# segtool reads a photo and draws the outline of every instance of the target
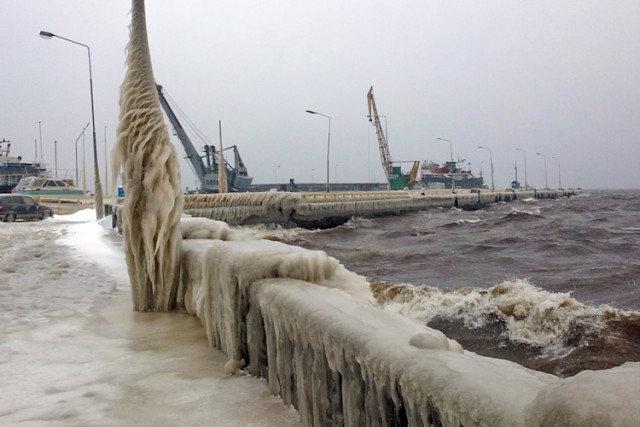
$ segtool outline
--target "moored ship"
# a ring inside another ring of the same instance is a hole
[[[457,162],[446,161],[443,165],[430,161],[424,161],[421,165],[421,183],[428,189],[451,189],[453,184],[457,188],[464,189],[483,188],[484,182],[482,175],[478,177],[473,175],[470,169],[465,169],[459,166]]]
[[[10,155],[10,149],[11,145],[9,141],[3,139],[0,143],[0,193],[10,193],[22,178],[29,176],[38,176],[46,172],[46,166],[40,162],[28,162],[23,160],[22,156],[14,157]],[[6,147],[2,147],[3,143]]]

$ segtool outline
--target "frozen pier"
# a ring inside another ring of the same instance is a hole
[[[365,278],[347,270],[335,259],[320,251],[311,251],[269,240],[253,240],[223,223],[202,218],[182,218],[182,234],[181,275],[176,303],[186,311],[197,316],[205,329],[210,345],[222,351],[228,358],[227,371],[239,373],[240,369],[267,380],[271,391],[298,410],[303,424],[309,426],[510,426],[584,425],[599,426],[636,426],[640,416],[637,398],[640,394],[640,363],[628,363],[616,368],[600,371],[587,371],[565,379],[525,368],[513,362],[480,356],[462,349],[460,345],[440,332],[401,316],[378,308]]]
[[[458,190],[454,193],[449,190],[427,190],[387,191],[312,193],[267,192],[259,193],[234,193],[184,196],[184,213],[197,217],[201,217],[223,221],[231,225],[247,225],[261,223],[274,223],[286,226],[296,226],[304,228],[328,228],[343,224],[353,217],[371,217],[393,215],[414,211],[441,207],[446,208],[453,207],[472,210],[491,203],[530,198],[554,198],[575,195],[580,190],[568,189],[548,189],[544,190],[510,190],[493,192],[488,190]]]

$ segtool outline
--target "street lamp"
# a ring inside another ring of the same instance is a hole
[[[77,188],[79,179],[78,176],[78,142],[80,139],[84,134],[86,129],[89,125],[91,123],[87,123],[80,134],[79,135],[75,142],[75,160],[76,178],[75,185]]]
[[[517,151],[522,151],[524,156],[524,166],[525,184],[525,190],[528,190],[527,171],[526,155],[526,151],[524,149],[516,148]]]
[[[104,210],[102,186],[101,184],[99,170],[95,123],[94,102],[92,77],[91,60],[90,49],[88,45],[45,31],[40,31],[40,35],[42,38],[49,39],[56,37],[74,44],[87,48],[89,69],[91,106],[91,112],[93,128],[93,141],[94,163],[94,175],[95,197],[96,218],[101,220],[104,216]]]
[[[538,153],[535,154],[542,156],[544,159],[544,166],[545,184],[545,189],[548,189],[547,173],[547,169],[546,156],[543,154],[538,152]]]
[[[39,128],[40,142],[40,158],[42,161],[43,157],[43,151],[42,138],[41,121],[38,121]],[[36,156],[37,158],[37,155]]]
[[[552,158],[556,160],[558,163],[558,177],[559,189],[562,188],[561,179],[561,177],[560,162],[558,158],[552,156]]]
[[[454,163],[452,151],[452,141],[443,138],[439,138],[439,137],[435,139],[439,140],[444,141],[449,143],[450,147],[451,168],[450,172],[451,174],[451,181],[452,191],[455,190],[455,183],[453,175],[454,169]]]
[[[329,178],[330,162],[329,158],[330,148],[331,123],[331,117],[327,115],[313,111],[309,110],[304,110],[308,113],[310,114],[319,115],[328,118],[329,122],[328,132],[327,153],[327,158],[326,177],[327,181],[326,186],[326,192],[330,192],[330,182]]]
[[[494,177],[494,169],[492,157],[492,151],[490,148],[482,146],[478,146],[478,148],[488,150],[490,155],[491,175],[492,188],[492,192],[495,192]]]

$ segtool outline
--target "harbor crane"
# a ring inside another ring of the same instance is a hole
[[[371,86],[367,94],[369,116],[369,121],[372,122],[376,130],[383,171],[384,171],[388,183],[390,183],[392,175],[392,161],[385,134],[382,128],[378,114],[373,93],[373,87]]]
[[[385,133],[382,128],[379,117],[373,93],[373,87],[371,86],[367,94],[369,116],[369,120],[375,126],[381,159],[383,169],[390,189],[394,190],[401,189],[414,185],[420,182],[418,176],[420,172],[420,161],[398,161],[394,162],[391,157]],[[394,164],[411,163],[412,165],[410,173],[406,174],[402,174],[400,166],[394,166]]]
[[[221,187],[219,184],[220,175],[219,170],[220,166],[225,167],[225,174],[228,188],[232,191],[247,191],[251,188],[252,178],[248,175],[248,171],[241,158],[238,149],[235,145],[224,149],[225,151],[233,148],[234,158],[234,165],[232,166],[225,160],[221,152],[217,152],[214,145],[204,145],[204,156],[200,156],[175,113],[164,96],[163,89],[161,85],[156,84],[157,91],[161,105],[165,112],[177,136],[184,148],[187,158],[192,166],[200,185],[200,191],[206,193],[219,192]],[[224,190],[224,182],[222,187]]]

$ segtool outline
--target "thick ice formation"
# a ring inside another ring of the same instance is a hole
[[[213,239],[226,241],[229,240],[246,240],[250,238],[250,235],[241,231],[233,229],[225,222],[201,218],[187,218],[183,217],[180,222],[181,233],[183,239]]]
[[[182,207],[182,195],[177,158],[175,148],[170,139],[156,91],[149,52],[146,30],[144,0],[132,0],[132,19],[127,56],[127,71],[121,87],[119,124],[117,131],[117,142],[113,152],[113,173],[121,175],[125,193],[123,230],[127,263],[132,289],[134,308],[140,311],[166,311],[172,308],[177,288],[180,247],[180,236],[179,223]]]
[[[379,309],[374,302],[366,279],[347,270],[336,260],[319,251],[311,251],[268,240],[249,240],[249,232],[229,233],[224,223],[196,218],[182,221],[191,222],[183,229],[184,237],[219,236],[227,240],[192,239],[183,241],[182,266],[179,300],[187,311],[198,316],[205,327],[210,344],[227,354],[229,372],[237,372],[244,365],[249,373],[269,379],[270,390],[298,409],[304,425],[382,425],[517,426],[572,425],[568,414],[590,413],[591,426],[634,425],[639,419],[636,407],[640,363],[626,363],[622,368],[579,375],[566,379],[528,369],[512,362],[480,356],[462,350],[458,343],[439,332],[396,313]],[[603,398],[596,388],[600,383],[607,395]],[[501,295],[505,289],[496,286],[495,293]],[[585,415],[576,415],[573,419],[585,421]],[[525,291],[529,288],[521,284],[515,288]]]
[[[381,311],[372,304],[372,297],[365,279],[350,272],[323,252],[306,250],[271,241],[227,241],[185,240],[183,244],[183,264],[180,297],[187,311],[197,315],[205,327],[210,343],[224,352],[233,363],[244,360],[252,374],[269,378],[270,389],[298,409],[305,425],[324,425],[343,422],[347,425],[380,425],[407,420],[416,425],[433,423],[437,420],[473,425],[479,420],[492,420],[492,425],[518,425],[525,406],[531,402],[542,387],[559,380],[553,376],[532,371],[510,362],[465,354],[457,342],[448,339],[441,333],[397,314]],[[514,380],[519,392],[513,393]]]
[[[640,362],[628,362],[618,367],[601,371],[583,371],[572,377],[547,387],[539,393],[534,402],[526,409],[526,426],[618,426],[623,427],[640,425]]]

